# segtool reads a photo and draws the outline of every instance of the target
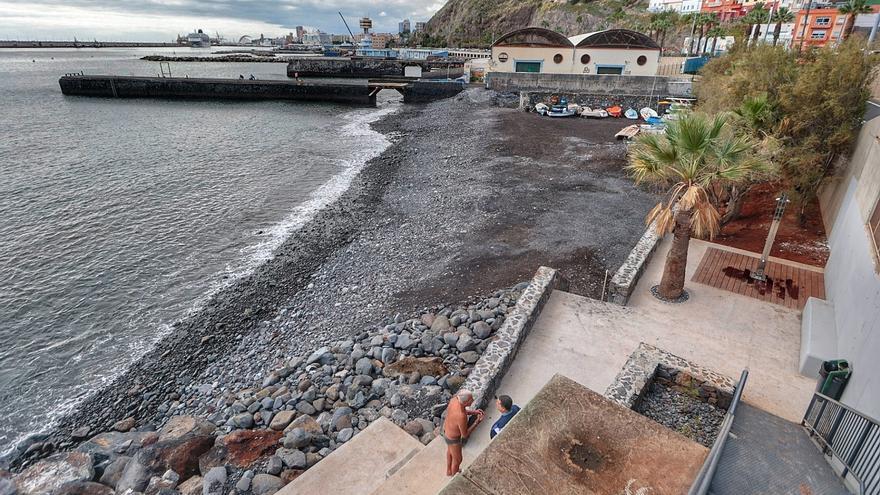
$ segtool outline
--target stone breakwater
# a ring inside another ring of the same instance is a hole
[[[71,441],[81,442],[74,451],[57,454],[35,463],[13,477],[0,473],[0,494],[170,494],[273,493],[381,417],[389,419],[426,445],[439,434],[445,405],[470,374],[529,284],[523,283],[468,304],[434,307],[411,319],[397,314],[379,327],[317,349],[307,355],[292,357],[249,387],[215,392],[211,386],[193,384],[183,387],[159,408],[168,420],[160,430],[148,424],[137,427],[134,417],[114,423],[112,431],[94,434],[87,425],[71,432]],[[26,453],[47,453],[55,448],[50,442],[36,442],[27,446]],[[195,404],[195,414],[183,414]]]

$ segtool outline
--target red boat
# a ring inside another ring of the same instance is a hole
[[[619,118],[622,116],[623,111],[622,107],[616,105],[605,109],[608,113],[608,115],[612,117]]]

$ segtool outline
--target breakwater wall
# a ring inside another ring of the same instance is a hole
[[[225,79],[179,78],[113,76],[95,76],[70,75],[59,78],[59,83],[63,94],[85,96],[121,98],[170,98],[193,99],[286,100],[321,101],[375,106],[375,96],[368,85],[346,84],[306,84],[284,81]]]
[[[690,79],[658,76],[635,76],[523,73],[489,72],[486,76],[486,84],[489,89],[504,93],[520,93],[519,106],[523,108],[545,101],[552,95],[565,96],[570,102],[595,108],[602,108],[614,105],[637,108],[647,106],[656,107],[658,101],[664,97],[692,97],[692,84]]]
[[[424,70],[428,70],[427,66],[417,61],[411,61],[395,59],[366,58],[328,57],[303,57],[291,60],[288,64],[287,71],[288,77],[338,77],[361,78],[396,77],[403,77],[406,66],[419,66]]]
[[[415,81],[410,83],[402,90],[404,103],[425,103],[451,97],[456,95],[463,91],[464,85],[458,82],[440,81]]]

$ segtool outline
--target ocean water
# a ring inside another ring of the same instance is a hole
[[[0,419],[0,455],[29,433],[43,430],[88,394],[107,383],[160,339],[174,321],[197,309],[215,290],[249,273],[316,212],[341,195],[366,161],[380,154],[389,144],[385,137],[370,130],[368,124],[395,110],[400,102],[391,95],[374,109],[293,102],[239,102],[99,99],[62,96],[56,80],[66,72],[153,75],[160,71],[157,63],[138,60],[143,54],[175,52],[182,55],[202,52],[188,49],[110,49],[0,50]],[[285,78],[285,64],[171,63],[175,75],[230,77]]]

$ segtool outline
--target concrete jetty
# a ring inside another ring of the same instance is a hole
[[[463,85],[455,82],[421,81],[397,82],[393,83],[378,81],[355,83],[342,83],[320,82],[308,83],[277,80],[186,78],[67,74],[58,80],[63,94],[69,95],[115,98],[160,98],[205,99],[274,100],[295,100],[329,102],[371,106],[375,106],[377,93],[384,89],[396,90],[403,95],[405,103],[421,103],[454,96],[463,90]]]
[[[59,83],[63,94],[68,95],[120,98],[169,98],[194,99],[285,100],[320,101],[375,106],[375,96],[367,84],[334,84],[330,83],[312,84],[274,80],[223,79],[193,78],[145,77],[98,75],[74,75],[61,76]]]

